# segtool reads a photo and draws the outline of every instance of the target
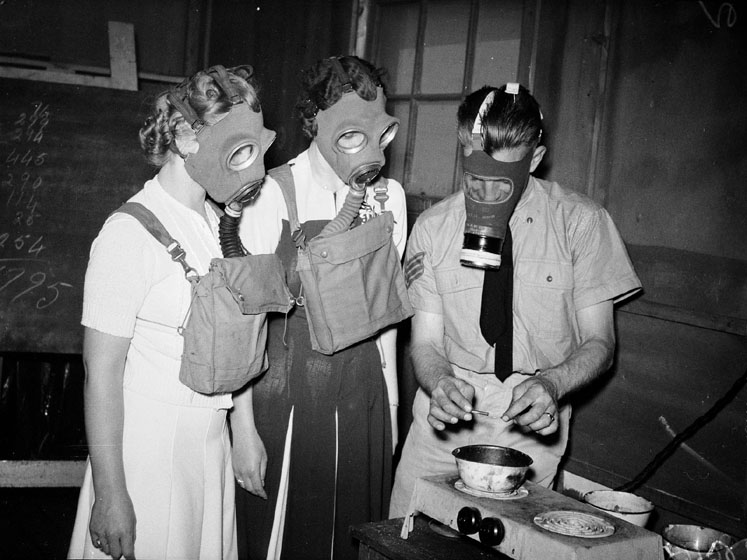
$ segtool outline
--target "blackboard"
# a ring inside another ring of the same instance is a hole
[[[148,93],[0,78],[0,260],[0,351],[67,353],[80,353],[82,338],[81,317],[83,285],[90,246],[108,214],[138,190],[156,172],[140,154],[137,133],[147,112]]]

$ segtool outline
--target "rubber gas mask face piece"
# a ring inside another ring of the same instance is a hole
[[[529,150],[521,160],[514,162],[497,161],[481,150],[474,150],[471,155],[464,158],[463,167],[463,186],[465,197],[466,217],[464,239],[460,260],[463,265],[481,268],[499,268],[501,261],[501,252],[510,218],[524,191],[528,182],[533,151]]]
[[[240,102],[232,107],[229,113],[215,124],[202,126],[197,132],[196,137],[200,148],[196,153],[186,156],[185,167],[190,177],[200,184],[215,201],[221,203],[245,203],[252,199],[257,193],[265,175],[264,155],[275,138],[275,133],[264,127],[262,113],[253,111],[246,102]]]
[[[382,90],[379,86],[376,99],[368,102],[357,95],[354,91],[345,93],[334,105],[324,110],[319,111],[316,117],[317,125],[317,133],[315,141],[328,164],[332,167],[339,178],[353,189],[362,190],[378,176],[385,162],[384,150],[395,137],[399,124],[398,119],[386,113],[385,107],[386,99]]]

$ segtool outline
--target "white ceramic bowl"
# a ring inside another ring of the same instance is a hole
[[[596,508],[616,517],[643,528],[646,524],[655,506],[649,501],[632,493],[610,490],[597,490],[588,492],[584,496],[584,501]]]
[[[515,492],[524,482],[528,470],[533,461],[531,457],[520,451],[511,448],[492,445],[470,445],[454,449],[452,453],[455,458],[460,478],[465,485],[473,489],[485,492],[508,494]]]

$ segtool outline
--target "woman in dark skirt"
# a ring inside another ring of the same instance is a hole
[[[396,335],[393,329],[328,356],[312,349],[305,308],[297,304],[287,316],[277,315],[270,321],[268,339],[269,370],[252,385],[256,436],[234,441],[234,458],[240,484],[237,494],[239,558],[335,559],[358,558],[349,526],[386,518],[391,485],[392,453],[396,441],[397,379],[395,351]],[[312,239],[336,216],[344,203],[361,157],[380,169],[384,162],[383,150],[396,133],[397,120],[386,113],[380,70],[354,56],[321,60],[305,73],[299,105],[305,131],[313,141],[308,149],[289,162],[294,190],[300,225],[307,239]],[[285,266],[289,289],[296,297],[302,294],[296,263],[297,249],[293,239],[286,204],[279,182],[268,177],[257,200],[243,211],[240,238],[251,253],[277,252]],[[404,192],[398,181],[379,179],[375,184],[388,186],[383,196],[369,185],[358,216],[362,221],[386,211],[392,211],[395,224],[392,238],[401,256],[405,244],[406,218]]]

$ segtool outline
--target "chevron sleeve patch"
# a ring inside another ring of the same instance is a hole
[[[408,289],[412,284],[412,283],[422,276],[424,272],[424,266],[423,261],[425,253],[423,252],[418,252],[407,259],[404,268],[405,279]]]

